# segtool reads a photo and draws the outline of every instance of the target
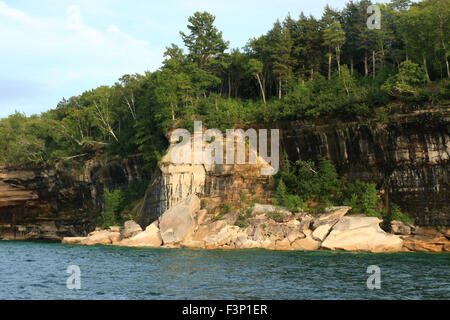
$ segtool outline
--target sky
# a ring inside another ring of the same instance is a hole
[[[42,0],[38,1],[24,0],[0,0],[0,119],[18,111],[30,115],[40,113],[56,107],[59,101],[102,85],[112,85],[123,75],[157,70],[161,65],[166,47],[173,43],[182,46],[179,31],[187,31],[187,18],[197,11],[207,11],[216,16],[215,26],[223,33],[224,39],[230,42],[230,48],[242,48],[249,39],[266,33],[277,19],[283,20],[289,13],[295,19],[302,12],[320,17],[326,4],[341,10],[348,0],[164,0]]]

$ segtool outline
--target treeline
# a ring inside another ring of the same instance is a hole
[[[249,40],[244,48],[230,50],[228,43],[214,25],[215,17],[207,12],[197,12],[188,19],[188,33],[180,32],[185,48],[181,48],[173,44],[167,48],[162,68],[154,72],[124,76],[113,86],[103,86],[60,102],[56,108],[38,116],[27,117],[18,113],[0,121],[0,162],[18,164],[30,162],[41,163],[82,155],[104,148],[111,154],[124,156],[142,152],[150,167],[155,164],[167,146],[166,132],[175,127],[191,128],[193,119],[203,120],[206,126],[224,129],[239,125],[328,116],[357,117],[371,117],[375,107],[385,106],[395,99],[418,102],[428,101],[434,103],[450,97],[449,66],[450,2],[446,0],[427,0],[417,3],[406,0],[394,0],[388,4],[378,4],[381,11],[381,29],[371,29],[367,27],[369,1],[364,0],[359,2],[349,2],[341,12],[327,6],[320,19],[301,13],[298,18],[289,16],[283,21],[277,21],[265,35]]]

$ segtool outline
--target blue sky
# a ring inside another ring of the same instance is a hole
[[[327,3],[334,8],[343,8],[347,0],[192,0],[167,0],[163,1],[133,0],[126,1],[112,0],[0,0],[0,118],[7,116],[17,110],[29,115],[42,112],[54,108],[63,97],[68,98],[101,85],[113,85],[122,74],[143,73],[147,70],[152,71],[160,68],[166,46],[175,43],[182,46],[179,31],[186,31],[187,19],[196,11],[208,11],[216,16],[216,25],[223,33],[224,39],[230,41],[230,48],[242,48],[250,38],[266,33],[277,19],[283,20],[289,12],[295,18],[302,12],[319,17]]]

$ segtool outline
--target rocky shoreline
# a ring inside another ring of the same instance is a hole
[[[334,250],[376,252],[422,251],[429,252],[450,252],[450,230],[438,231],[434,229],[413,227],[394,220],[391,224],[393,234],[383,231],[380,226],[381,220],[375,217],[346,215],[351,207],[335,207],[322,214],[315,217],[307,213],[292,213],[284,208],[269,205],[255,204],[245,225],[235,225],[239,214],[232,212],[217,217],[200,208],[200,199],[195,195],[190,195],[166,211],[155,221],[143,230],[139,224],[131,220],[126,222],[123,227],[111,227],[107,230],[97,229],[86,237],[66,237],[61,241],[66,244],[97,245],[96,244],[133,247],[151,247],[213,249],[239,249],[260,248],[272,250]]]

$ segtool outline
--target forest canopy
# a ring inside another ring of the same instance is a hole
[[[163,65],[157,71],[123,76],[112,86],[103,86],[63,100],[53,109],[40,115],[26,116],[18,112],[0,121],[0,163],[19,165],[29,163],[41,164],[91,153],[100,146],[106,148],[107,154],[124,156],[142,153],[149,166],[154,166],[167,147],[167,132],[176,127],[191,128],[193,119],[201,120],[210,128],[231,128],[236,125],[246,126],[255,123],[274,123],[278,121],[338,117],[348,119],[374,116],[376,108],[385,107],[394,101],[437,104],[450,97],[449,71],[450,41],[450,0],[426,0],[419,2],[404,0],[394,0],[386,4],[377,4],[381,11],[381,29],[369,29],[367,25],[369,1],[364,1],[350,2],[340,11],[326,6],[320,19],[300,13],[297,17],[288,16],[282,21],[276,21],[271,29],[265,34],[249,40],[244,48],[229,48],[229,44],[214,24],[215,17],[207,12],[196,12],[188,20],[188,33],[179,32],[185,48],[172,44],[166,48]]]

